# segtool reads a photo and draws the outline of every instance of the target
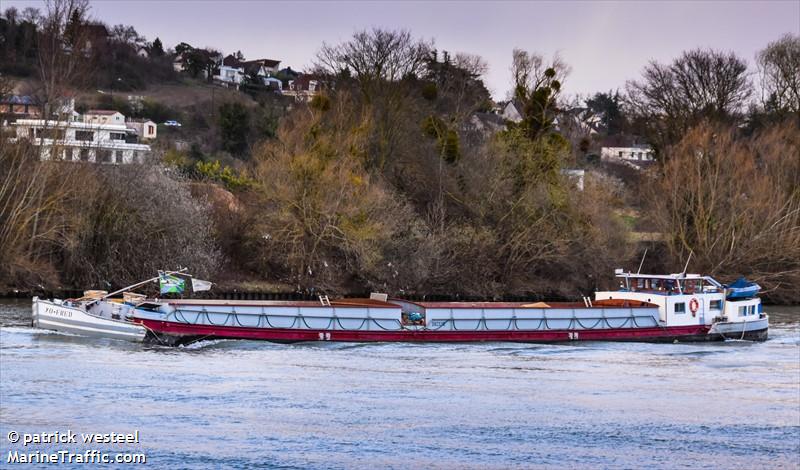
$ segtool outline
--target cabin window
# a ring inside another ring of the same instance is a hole
[[[64,129],[44,128],[36,128],[35,132],[36,138],[43,138],[50,139],[63,140],[65,136],[65,132]]]
[[[747,307],[745,306],[742,306],[738,307],[738,314],[740,317],[748,315],[747,314]]]
[[[674,303],[674,312],[677,314],[684,314],[686,311],[686,305],[684,302]]]
[[[82,141],[93,141],[94,137],[93,132],[91,131],[80,131],[76,130],[75,133],[75,140]]]
[[[756,311],[756,307],[755,305],[751,305],[749,309],[749,314],[751,315],[755,315]]]
[[[714,300],[710,301],[710,309],[713,310],[721,310],[722,308],[722,301],[720,300]]]

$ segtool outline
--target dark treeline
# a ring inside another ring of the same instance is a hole
[[[113,168],[39,161],[36,147],[0,137],[0,283],[10,286],[116,286],[149,276],[155,269],[181,266],[241,288],[340,293],[380,290],[396,294],[526,295],[575,297],[611,285],[613,267],[634,267],[645,247],[651,251],[645,268],[679,272],[692,251],[691,270],[730,280],[741,273],[761,282],[774,301],[797,302],[800,277],[800,77],[800,38],[788,35],[770,44],[758,55],[755,70],[734,53],[700,49],[686,52],[669,64],[651,63],[620,91],[599,94],[569,103],[567,63],[524,50],[509,51],[514,83],[509,97],[520,107],[520,122],[502,122],[481,79],[487,65],[479,56],[443,52],[403,31],[369,30],[358,32],[342,44],[322,44],[311,72],[325,86],[310,101],[281,104],[254,92],[257,108],[233,101],[218,102],[208,125],[215,127],[213,157],[202,146],[166,152],[147,164]],[[628,175],[591,158],[604,137],[630,135],[653,144],[658,162],[646,172]],[[51,34],[66,35],[74,10],[67,8],[57,29],[41,28],[54,13],[51,9],[39,19],[19,16],[13,24],[33,49],[16,49],[16,55],[31,55],[29,76],[53,77],[41,55],[64,53],[41,48]],[[576,104],[599,123],[597,135],[581,129],[568,119]],[[586,169],[582,191],[564,169]],[[65,73],[53,90],[82,86]],[[101,60],[120,60],[100,52]]]

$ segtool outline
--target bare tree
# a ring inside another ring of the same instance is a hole
[[[89,7],[88,0],[47,0],[45,13],[40,22],[38,46],[38,66],[43,95],[44,115],[48,116],[53,110],[54,104],[67,95],[69,89],[87,74],[87,67],[82,66],[86,63],[87,31],[85,27]]]
[[[747,72],[747,62],[733,54],[712,50],[695,49],[684,53],[671,64],[667,65],[653,61],[645,67],[641,81],[627,82],[627,101],[634,114],[649,123],[648,137],[659,150],[671,143],[675,143],[688,128],[706,118],[723,120],[737,117],[743,109],[752,91]]]
[[[146,45],[147,41],[146,37],[140,35],[133,26],[121,24],[117,24],[111,29],[110,34],[112,40],[121,44],[126,44],[135,47],[140,47]]]
[[[787,123],[781,127],[775,127],[751,138],[737,137],[736,128],[705,124],[691,129],[677,145],[668,148],[665,164],[642,189],[644,200],[648,202],[648,214],[655,227],[666,236],[668,247],[672,255],[672,268],[680,268],[680,261],[694,251],[693,264],[696,269],[725,277],[745,274],[752,277],[780,296],[796,296],[796,286],[800,279],[800,188],[800,134],[796,125]]]
[[[425,62],[432,47],[431,43],[413,39],[410,32],[406,30],[388,30],[375,28],[356,32],[351,39],[338,45],[323,44],[316,56],[315,67],[333,75],[348,73],[355,77],[362,86],[362,91],[368,91],[373,84],[383,81],[396,81],[410,75],[416,75],[424,70]]]
[[[761,100],[764,108],[780,112],[788,111],[800,115],[800,36],[786,34],[779,40],[769,43],[767,47],[757,54],[757,63],[760,74],[761,86]]]

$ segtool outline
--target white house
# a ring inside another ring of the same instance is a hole
[[[636,164],[644,162],[652,162],[654,159],[654,150],[648,145],[635,145],[628,147],[601,147],[601,160],[606,161],[628,162]]]
[[[282,95],[294,97],[298,101],[310,101],[312,98],[320,93],[324,87],[324,84],[318,76],[311,74],[304,75],[301,75],[293,80],[289,80],[287,88],[282,90]]]
[[[512,122],[517,123],[521,122],[523,118],[522,109],[521,103],[515,100],[511,100],[504,106],[500,115],[506,120]]]
[[[88,122],[60,121],[32,119],[18,119],[14,124],[16,131],[16,139],[24,139],[41,148],[41,160],[78,161],[100,163],[118,164],[141,163],[150,150],[150,146],[136,142],[135,131],[126,127],[124,123],[120,124],[99,124]]]
[[[230,86],[238,86],[243,82],[244,76],[244,69],[240,67],[226,65],[222,65],[217,69],[217,73],[213,77],[214,80]]]
[[[157,136],[157,124],[151,120],[147,119],[129,119],[126,123],[127,127],[136,131],[138,138],[144,140],[154,140]]]
[[[109,124],[124,125],[125,121],[125,116],[120,112],[112,110],[90,110],[83,114],[83,120],[85,123],[98,124]]]

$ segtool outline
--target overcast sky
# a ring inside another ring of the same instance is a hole
[[[438,50],[473,53],[485,57],[490,67],[484,81],[496,99],[503,99],[511,87],[509,67],[512,49],[518,47],[550,56],[557,52],[573,69],[565,84],[565,93],[587,93],[622,88],[626,80],[637,78],[643,66],[652,58],[665,63],[689,48],[704,47],[734,51],[752,64],[756,52],[786,33],[800,34],[800,0],[772,1],[577,1],[496,2],[490,1],[391,2],[387,1],[304,2],[159,0],[93,0],[91,15],[111,25],[122,23],[131,25],[150,40],[158,36],[167,48],[183,41],[196,46],[211,46],[227,54],[240,49],[248,59],[270,58],[282,61],[281,67],[290,66],[301,70],[309,65],[322,42],[335,43],[347,39],[355,30],[373,27],[409,29],[417,37],[434,40]],[[2,0],[3,7],[42,6],[42,1]]]

